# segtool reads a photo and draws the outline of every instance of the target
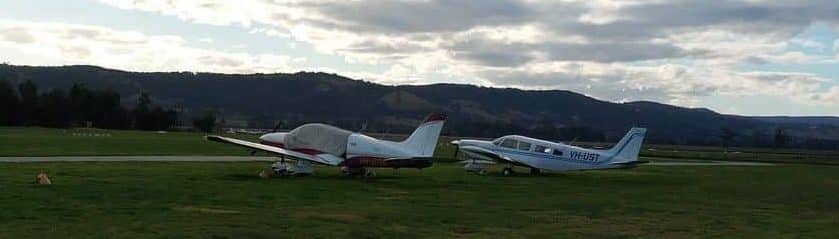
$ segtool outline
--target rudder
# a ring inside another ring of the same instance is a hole
[[[632,128],[617,144],[607,151],[612,157],[612,161],[615,161],[617,163],[637,161],[640,151],[646,132],[646,128]]]
[[[432,113],[425,118],[425,119],[410,136],[399,144],[412,152],[417,153],[416,157],[432,157],[436,147],[439,136],[446,118],[445,114],[437,113]]]

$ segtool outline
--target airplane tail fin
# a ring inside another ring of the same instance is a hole
[[[607,151],[608,154],[613,155],[612,161],[616,163],[623,163],[628,162],[637,161],[638,157],[646,132],[646,128],[632,128],[617,144]]]
[[[401,142],[399,144],[417,154],[416,157],[432,157],[437,144],[439,136],[446,118],[445,114],[437,113],[432,113],[425,118],[425,119],[418,127],[408,138]]]

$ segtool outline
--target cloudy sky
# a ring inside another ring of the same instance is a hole
[[[759,115],[839,115],[839,0],[794,1],[746,0],[691,1],[585,0],[487,0],[475,1],[441,0],[368,1],[295,0],[0,0],[0,61],[12,64],[41,65],[89,64],[134,71],[193,71],[230,73],[324,71],[385,84],[465,83],[488,86],[530,89],[564,89],[615,102],[649,100],[691,107],[704,107],[724,113]]]

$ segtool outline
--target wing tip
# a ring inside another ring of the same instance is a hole
[[[224,142],[223,137],[215,135],[208,135],[204,136],[204,139],[208,141],[220,142]]]

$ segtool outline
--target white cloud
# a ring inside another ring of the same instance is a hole
[[[833,48],[834,54],[836,54],[838,60],[839,58],[839,39],[835,40],[833,44]]]
[[[839,86],[832,86],[827,91],[808,94],[809,100],[824,105],[835,106],[837,101],[839,103]]]
[[[615,1],[489,0],[477,2],[438,0],[385,1],[381,0],[351,1],[318,0],[314,1],[282,0],[271,1],[207,0],[98,0],[103,3],[121,8],[154,12],[201,24],[242,26],[255,33],[288,38],[309,44],[322,53],[342,56],[349,62],[361,62],[387,66],[382,74],[351,72],[347,74],[386,83],[423,83],[434,73],[454,79],[471,79],[478,84],[546,89],[568,89],[605,99],[620,100],[650,99],[686,105],[696,101],[697,97],[716,94],[737,95],[770,94],[807,102],[806,95],[825,94],[825,81],[817,76],[801,73],[761,72],[741,72],[740,65],[752,63],[804,64],[827,62],[826,58],[787,50],[790,44],[816,49],[824,48],[823,43],[795,37],[815,22],[835,28],[839,25],[839,2],[828,0],[806,1],[765,1],[743,0],[713,1],[690,0],[674,1]],[[88,54],[82,49],[67,48],[65,52],[82,56]],[[17,33],[5,37],[27,39],[26,35]],[[214,61],[218,64],[230,64],[236,61]],[[839,43],[834,43],[834,51],[839,53]]]
[[[803,47],[807,48],[811,48],[819,50],[821,50],[825,49],[825,45],[823,43],[810,39],[797,38],[793,38],[788,41],[789,43],[797,45]]]
[[[57,23],[42,23],[0,20],[0,46],[21,52],[29,58],[9,59],[11,63],[22,64],[40,64],[39,60],[46,59],[56,64],[90,64],[129,70],[144,71],[200,71],[238,73],[292,71],[299,67],[291,67],[295,60],[288,56],[267,54],[251,54],[219,51],[188,46],[186,40],[178,36],[162,35],[146,35],[142,33],[130,31],[121,31],[103,27]],[[34,62],[27,62],[30,58]]]

